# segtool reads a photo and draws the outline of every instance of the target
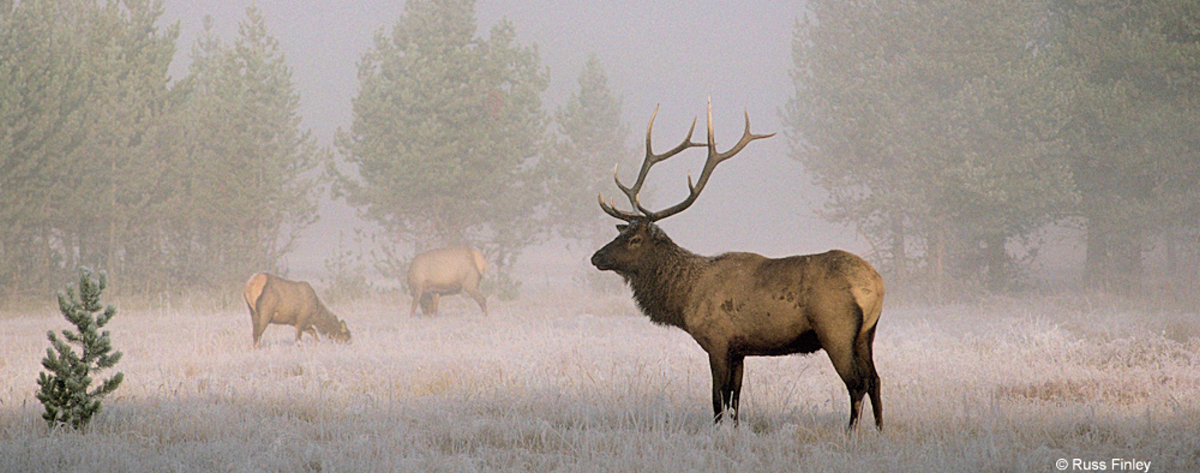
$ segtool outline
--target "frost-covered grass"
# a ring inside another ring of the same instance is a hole
[[[683,331],[651,325],[624,296],[546,293],[509,303],[491,300],[492,316],[484,318],[470,300],[446,297],[440,318],[407,317],[407,300],[333,307],[353,330],[353,344],[293,342],[290,327],[271,326],[260,349],[251,349],[250,322],[245,310],[122,309],[109,326],[126,379],[85,433],[47,430],[34,394],[47,331],[66,324],[57,313],[0,313],[0,454],[0,471],[1054,471],[1058,458],[1109,462],[1113,458],[1150,460],[1152,471],[1196,471],[1200,466],[1200,321],[1195,313],[1170,315],[1099,306],[1069,299],[995,300],[974,306],[886,307],[876,341],[877,363],[883,379],[886,431],[878,433],[868,420],[847,436],[848,395],[824,355],[748,359],[740,427],[710,425],[710,379],[705,355]]]

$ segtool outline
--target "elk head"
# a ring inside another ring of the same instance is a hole
[[[614,180],[617,186],[627,197],[633,210],[629,212],[618,209],[610,202],[606,203],[602,196],[598,195],[599,205],[607,214],[629,223],[616,226],[620,235],[593,255],[592,262],[599,270],[612,270],[628,278],[639,271],[652,256],[661,254],[664,248],[678,248],[654,222],[682,212],[694,203],[719,163],[734,156],[753,140],[771,137],[775,134],[751,134],[748,112],[744,112],[745,126],[743,135],[737,144],[725,152],[717,152],[713,130],[711,104],[709,99],[707,114],[707,143],[699,143],[691,141],[696,122],[695,118],[685,139],[677,146],[661,154],[654,154],[652,144],[652,127],[658,110],[657,105],[650,119],[645,138],[645,156],[635,183],[629,187],[622,184],[614,166]],[[649,211],[639,202],[638,195],[652,166],[679,154],[690,147],[707,147],[707,158],[699,179],[694,183],[688,174],[689,195],[679,204],[657,211]]]
[[[335,340],[339,342],[346,343],[350,342],[351,338],[351,334],[344,320],[338,320],[338,327],[337,331],[329,335]]]

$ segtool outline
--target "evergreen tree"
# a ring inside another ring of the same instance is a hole
[[[145,288],[157,275],[153,270],[161,260],[153,249],[159,225],[158,212],[166,193],[161,187],[168,160],[162,159],[158,143],[153,137],[163,125],[171,110],[168,68],[174,56],[179,27],[178,22],[161,32],[155,25],[165,10],[161,0],[124,0],[108,3],[100,10],[87,37],[92,38],[89,55],[98,61],[92,69],[93,88],[87,99],[85,140],[74,159],[77,165],[88,170],[75,188],[77,195],[70,211],[72,227],[67,227],[78,244],[80,261],[68,261],[69,268],[85,262],[121,271],[131,283]]]
[[[163,31],[154,27],[163,10],[161,0],[129,0],[98,3],[93,0],[46,1],[34,0],[0,7],[0,131],[0,285],[15,293],[50,284],[64,270],[86,260],[112,267],[139,266],[124,260],[146,245],[135,237],[138,221],[153,218],[149,205],[160,161],[155,159],[146,138],[160,121],[167,92],[167,68],[173,55],[177,24]]]
[[[108,331],[100,331],[116,314],[116,307],[108,305],[102,314],[96,315],[101,309],[100,296],[107,283],[105,271],[95,274],[87,267],[80,270],[78,299],[72,284],[58,294],[59,307],[63,315],[77,330],[61,330],[63,340],[58,339],[53,331],[48,331],[47,336],[54,348],[48,348],[41,365],[48,371],[40,373],[37,382],[41,388],[35,395],[45,408],[43,416],[51,428],[64,425],[77,429],[83,429],[101,408],[101,399],[115,390],[123,380],[123,373],[118,373],[91,389],[93,377],[101,370],[113,367],[122,357],[121,351],[113,352]],[[80,348],[79,354],[74,350],[72,344]]]
[[[356,167],[359,179],[329,167],[335,181],[335,191],[388,231],[389,236],[420,249],[457,244],[476,244],[503,277],[517,256],[539,233],[534,222],[534,210],[542,198],[539,187],[530,181],[530,163],[541,147],[546,126],[539,100],[548,83],[547,73],[541,69],[536,48],[516,45],[514,25],[503,20],[491,30],[489,38],[477,38],[474,0],[411,0],[405,4],[405,13],[389,34],[377,33],[374,48],[363,55],[359,69],[360,91],[353,101],[354,118],[349,130],[339,130],[335,142],[348,163]]]
[[[1045,12],[1035,4],[994,1],[970,2],[942,1],[912,3],[898,0],[881,2],[818,1],[811,4],[812,16],[798,24],[794,46],[796,96],[785,109],[794,154],[830,196],[828,217],[855,226],[873,242],[886,273],[902,279],[916,266],[924,269],[937,290],[950,281],[979,281],[999,289],[1013,275],[1013,260],[1004,246],[1056,218],[1073,203],[1072,180],[1055,136],[1069,120],[1063,109],[1068,94],[1048,79],[1057,73],[1037,47],[1042,39],[1036,26]]]
[[[622,122],[622,101],[609,90],[604,69],[594,54],[589,56],[578,79],[579,89],[573,92],[566,104],[558,109],[554,116],[560,137],[554,140],[547,155],[542,158],[541,175],[548,197],[548,228],[565,238],[579,240],[590,246],[598,246],[609,238],[611,219],[597,210],[596,199],[601,190],[610,185],[612,166],[619,162],[627,162],[631,158],[626,143],[629,128]]]
[[[1196,140],[1200,117],[1200,12],[1200,1],[1155,0],[1129,3],[1090,1],[1053,3],[1063,28],[1053,51],[1059,65],[1074,74],[1072,112],[1075,121],[1065,135],[1069,151],[1068,155],[1081,197],[1078,215],[1083,218],[1086,234],[1085,280],[1090,284],[1123,292],[1138,289],[1142,275],[1143,253],[1150,248],[1154,237],[1165,235],[1172,249],[1189,248],[1200,252],[1200,215],[1197,211],[1197,185],[1200,181],[1200,142]]]
[[[174,189],[163,211],[171,241],[167,253],[181,283],[220,286],[240,283],[247,273],[275,270],[280,257],[290,250],[300,231],[316,220],[317,178],[309,172],[329,156],[327,151],[319,148],[310,132],[302,129],[298,112],[300,97],[294,90],[290,70],[276,40],[268,33],[263,13],[254,5],[248,7],[233,45],[225,45],[212,32],[212,18],[205,19],[205,31],[193,49],[191,69],[178,88],[183,100],[171,129],[183,146],[176,147],[168,179]]]
[[[72,203],[70,180],[74,171],[71,159],[83,141],[84,102],[88,94],[87,67],[89,63],[84,47],[83,24],[87,12],[94,12],[94,2],[87,0],[63,1],[32,0],[6,5],[0,12],[0,110],[2,117],[0,135],[0,281],[10,293],[50,288],[62,261],[67,255],[52,246],[66,214],[64,207]]]

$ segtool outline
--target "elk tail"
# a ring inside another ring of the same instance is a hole
[[[261,297],[268,278],[265,273],[256,273],[247,281],[244,287],[244,297],[248,307],[252,315],[257,313],[257,305],[258,301]]]
[[[863,283],[853,285],[851,289],[855,302],[862,312],[862,324],[860,328],[860,337],[875,329],[881,315],[885,289],[881,278],[874,271]]]
[[[472,252],[474,263],[478,271],[481,276],[485,273],[487,267],[487,263],[482,254],[478,250],[472,249]]]
[[[867,304],[859,304],[863,312],[863,323],[859,335],[863,335],[870,331],[874,330],[881,316],[882,308],[882,294],[878,297],[871,298]]]

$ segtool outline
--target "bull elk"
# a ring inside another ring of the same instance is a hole
[[[486,299],[479,289],[480,280],[488,265],[478,250],[467,247],[449,247],[432,250],[416,255],[411,262],[407,276],[407,284],[413,300],[410,315],[415,315],[419,303],[425,315],[437,314],[440,295],[451,295],[465,292],[476,301],[485,315],[487,315]]]
[[[593,254],[590,262],[600,270],[611,270],[622,276],[631,288],[636,303],[652,322],[682,328],[708,353],[712,377],[712,401],[715,422],[720,422],[727,409],[736,425],[743,372],[745,356],[778,356],[799,353],[807,355],[823,348],[850,393],[850,416],[848,429],[853,429],[859,419],[864,395],[869,393],[876,425],[882,430],[882,407],[879,377],[873,362],[872,346],[883,303],[884,285],[878,272],[862,258],[841,250],[775,259],[752,253],[733,252],[711,257],[697,255],[675,244],[655,222],[684,211],[695,201],[719,163],[734,156],[752,141],[775,135],[752,135],[747,112],[744,134],[737,144],[724,153],[716,151],[709,102],[707,143],[692,142],[695,121],[682,143],[661,155],[652,153],[651,134],[657,107],[647,127],[644,160],[633,187],[624,186],[613,171],[617,187],[627,196],[633,211],[622,211],[598,195],[600,207],[611,216],[628,223],[616,226],[620,235]],[[680,203],[659,211],[648,211],[637,199],[650,167],[687,149],[706,145],[708,158],[695,185],[688,176],[689,195]]]
[[[293,281],[264,273],[259,273],[252,276],[244,285],[244,297],[250,312],[253,328],[253,346],[257,348],[262,335],[269,324],[291,325],[296,328],[296,342],[300,341],[303,334],[308,333],[315,339],[319,339],[318,333],[339,342],[349,342],[351,337],[345,321],[340,320],[324,306],[309,283],[301,281]]]

